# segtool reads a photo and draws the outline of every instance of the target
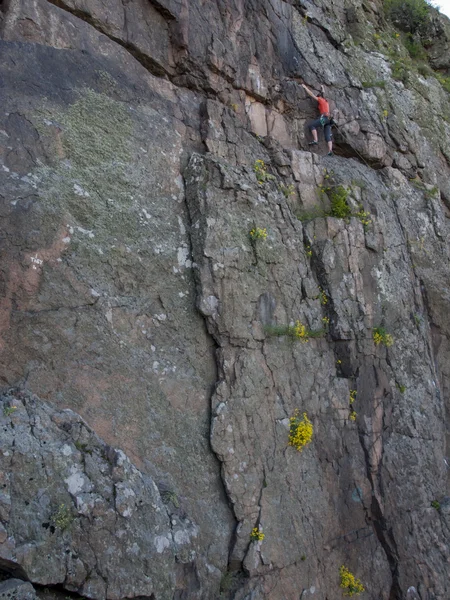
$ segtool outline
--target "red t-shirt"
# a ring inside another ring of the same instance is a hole
[[[324,115],[329,115],[330,111],[329,104],[323,97],[319,97],[317,98],[318,104],[318,108],[321,115],[326,114]]]

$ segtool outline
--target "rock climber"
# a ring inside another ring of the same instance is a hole
[[[318,102],[318,108],[320,113],[320,117],[312,122],[309,127],[313,137],[313,141],[309,143],[310,147],[318,144],[318,138],[317,129],[319,126],[323,127],[325,139],[328,146],[328,156],[333,156],[332,144],[333,146],[331,126],[333,122],[330,112],[329,104],[324,97],[324,88],[321,84],[321,90],[316,96],[305,84],[301,84],[308,95],[313,99]]]

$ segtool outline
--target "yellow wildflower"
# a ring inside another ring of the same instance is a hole
[[[313,425],[309,420],[306,412],[303,413],[302,418],[299,417],[298,410],[296,410],[293,417],[290,418],[290,428],[288,445],[295,447],[298,451],[302,451],[303,447],[311,442],[313,434]]]
[[[303,342],[307,342],[309,339],[308,330],[307,330],[305,325],[303,325],[298,319],[295,324],[292,328],[292,335],[297,339],[298,339]]]
[[[340,587],[344,589],[344,595],[351,597],[354,595],[360,594],[365,591],[365,589],[360,580],[356,579],[354,575],[344,566],[342,565],[339,570],[341,582]]]
[[[253,528],[251,533],[250,536],[251,541],[263,541],[264,537],[265,539],[265,534],[258,528],[260,527],[256,527],[254,528]]]

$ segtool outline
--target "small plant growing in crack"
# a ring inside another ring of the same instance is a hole
[[[328,304],[328,297],[326,293],[323,289],[324,288],[319,287],[320,294],[319,295],[322,306],[324,306]]]
[[[284,196],[286,198],[287,198],[295,194],[295,189],[294,184],[291,184],[287,186],[283,185],[285,184],[280,184],[279,186],[280,190]]]
[[[179,506],[179,502],[177,494],[175,492],[168,490],[166,490],[161,493],[161,497],[164,503],[164,504],[168,504],[170,501],[178,510]]]
[[[357,392],[356,390],[351,390],[349,396],[350,411],[349,418],[352,422],[356,421],[357,414],[353,406],[354,403],[356,398]]]
[[[305,325],[303,324],[298,320],[294,323],[296,324],[290,328],[290,335],[296,339],[300,340],[302,342],[307,342],[309,339],[309,331],[307,330]]]
[[[331,210],[329,214],[334,217],[344,219],[350,217],[352,212],[347,200],[349,195],[348,189],[341,185],[319,185],[319,193],[328,195],[331,205]]]
[[[312,338],[318,338],[325,334],[325,329],[315,330],[310,330],[299,320],[297,320],[294,325],[282,325],[266,326],[265,329],[266,334],[270,336],[287,336],[293,339],[304,343],[308,342]]]
[[[3,415],[6,417],[8,417],[14,414],[17,409],[17,406],[11,405],[12,406],[7,406],[5,405],[3,409]]]
[[[439,510],[441,507],[440,503],[436,500],[433,500],[431,503],[431,508],[432,506],[435,510]]]
[[[369,212],[365,211],[362,204],[360,204],[359,207],[359,211],[355,213],[354,212],[354,216],[360,220],[363,226],[365,232],[366,231],[367,231],[371,224],[371,216]]]
[[[263,160],[259,159],[254,163],[253,169],[257,180],[259,185],[262,185],[268,181],[275,180],[275,176],[268,173],[266,165]]]
[[[265,536],[265,535],[262,531],[259,526],[252,529],[250,536],[251,541],[254,541],[259,542],[264,540]]]
[[[305,446],[311,442],[313,435],[313,426],[305,411],[300,418],[298,408],[290,419],[289,438],[288,445],[292,446],[301,452]]]
[[[266,240],[267,238],[267,229],[265,228],[254,227],[249,231],[249,236],[252,242],[254,242],[258,240]]]
[[[339,184],[332,183],[327,181],[327,182],[318,186],[319,194],[327,196],[331,205],[329,210],[317,208],[312,211],[302,213],[296,217],[302,221],[310,220],[319,217],[328,217],[330,216],[348,221],[351,216],[355,217],[359,219],[363,225],[366,232],[371,223],[371,216],[369,212],[365,211],[362,203],[358,203],[358,211],[354,212],[351,207],[348,200],[351,192],[351,186],[346,186]],[[333,172],[329,173],[325,171],[324,179],[327,180],[333,177]]]
[[[355,578],[355,576],[343,565],[339,569],[340,579],[340,586],[344,591],[344,595],[351,597],[355,595],[359,595],[365,591],[364,587],[360,580]]]
[[[376,346],[383,345],[387,347],[391,347],[394,343],[394,339],[392,335],[386,331],[386,329],[382,327],[377,327],[373,329],[373,340]]]
[[[81,452],[87,453],[87,454],[91,455],[93,454],[93,450],[90,448],[89,448],[87,443],[83,443],[77,440],[77,441],[74,442],[75,447]]]
[[[74,520],[74,517],[70,508],[66,504],[61,503],[55,512],[52,516],[51,519],[55,527],[59,528],[62,531],[64,531],[70,527]]]

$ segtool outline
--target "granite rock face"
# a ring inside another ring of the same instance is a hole
[[[384,18],[381,3],[263,0],[236,1],[138,0],[3,0],[0,4],[0,212],[1,218],[0,373],[2,388],[0,568],[4,574],[60,590],[90,598],[210,599],[324,600],[343,596],[338,570],[344,564],[363,584],[370,600],[449,600],[449,472],[450,320],[449,316],[450,102],[441,77],[448,76],[448,19],[433,14],[429,63],[440,72],[441,81],[416,66]],[[323,83],[337,122],[334,157],[309,152],[307,124],[317,111],[299,83],[303,81],[315,90]],[[288,445],[289,422],[295,411],[306,412],[314,427],[313,441],[300,453]],[[330,213],[337,191],[349,209],[344,219]],[[310,333],[302,341],[287,335],[298,320]],[[374,344],[377,328],[393,338],[393,345]],[[249,539],[254,527],[265,533],[262,542]],[[264,228],[267,235],[251,240],[250,230]]]
[[[29,583],[19,579],[12,578],[7,580],[0,583],[0,598],[3,600],[35,600],[36,596],[33,586]]]
[[[1,565],[18,564],[33,584],[60,585],[83,596],[101,598],[122,598],[136,595],[154,598],[173,598],[176,587],[177,562],[181,565],[189,565],[195,555],[195,540],[198,535],[197,527],[184,515],[170,514],[169,505],[179,505],[175,494],[166,490],[161,493],[151,478],[144,475],[132,465],[124,453],[103,443],[80,417],[68,409],[57,411],[29,394],[9,393],[2,396],[2,438],[5,450],[2,455],[2,473],[6,474],[1,500],[3,540],[0,557]]]

